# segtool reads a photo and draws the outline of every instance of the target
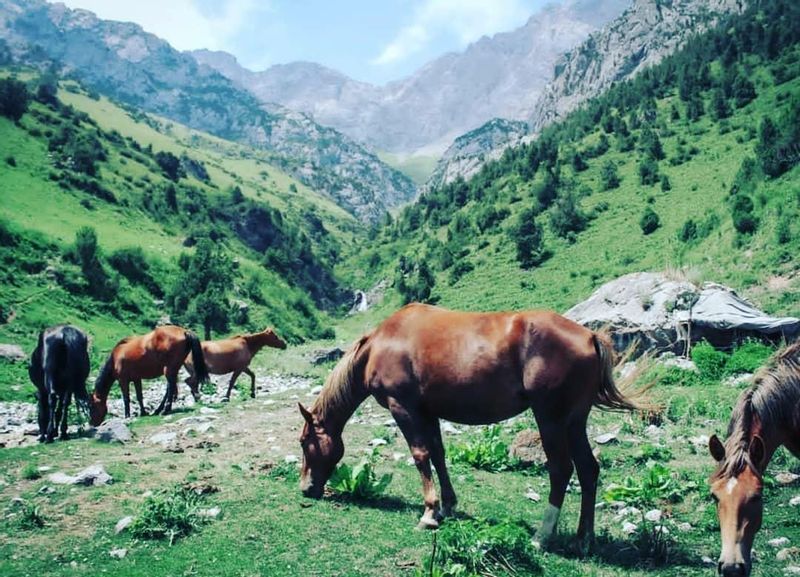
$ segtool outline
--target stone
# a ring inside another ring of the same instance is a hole
[[[285,456],[284,461],[286,463],[297,463],[299,462],[299,458],[295,455],[291,454]]]
[[[691,524],[687,522],[681,522],[676,525],[677,529],[682,532],[689,532],[693,530],[693,528]]]
[[[80,471],[76,476],[74,484],[89,485],[96,486],[110,484],[113,482],[113,478],[106,472],[102,464],[94,464]]]
[[[343,357],[345,353],[345,351],[338,347],[334,347],[329,349],[320,349],[313,352],[310,356],[310,360],[313,365],[319,365],[331,362],[337,361]]]
[[[790,505],[792,506],[796,506],[800,505],[800,495],[799,495],[792,497],[789,502]]]
[[[531,489],[530,489],[526,492],[525,496],[526,498],[531,500],[535,502],[539,502],[541,499],[541,495]]]
[[[127,554],[128,550],[124,548],[114,548],[116,549],[112,549],[109,553],[111,557],[118,559],[123,559]]]
[[[787,485],[792,484],[799,479],[800,479],[800,475],[795,474],[790,472],[782,472],[775,475],[775,479],[782,485]]]
[[[114,531],[115,534],[118,534],[127,528],[133,521],[133,516],[127,516],[122,518],[115,524]]]
[[[149,437],[148,441],[153,444],[162,445],[160,446],[166,447],[171,444],[176,442],[177,438],[177,433],[172,431],[162,431],[164,432],[157,433]]]
[[[216,519],[220,515],[221,511],[220,507],[216,506],[208,509],[202,509],[198,511],[198,516],[205,517],[211,519]]]
[[[382,446],[388,444],[387,440],[382,438],[375,438],[371,440],[370,440],[368,444],[369,446],[374,447]]]
[[[452,422],[442,420],[444,421],[440,421],[440,428],[442,433],[448,434],[452,434],[456,435],[461,434],[462,431],[456,427]],[[396,425],[396,421],[394,424]]]
[[[654,510],[647,511],[644,516],[645,519],[652,522],[660,522],[662,515],[662,511],[657,509],[652,509]]]
[[[597,444],[604,445],[613,442],[617,440],[617,434],[616,430],[615,432],[610,432],[599,435],[594,439]]]
[[[66,484],[73,484],[75,478],[74,476],[70,476],[62,472],[57,472],[51,474],[47,476],[48,481],[55,484],[65,485]]]
[[[789,544],[789,539],[785,537],[778,537],[768,541],[768,545],[774,548],[778,548],[783,547]]]
[[[515,437],[509,450],[509,456],[518,459],[524,464],[530,464],[543,465],[547,460],[545,453],[541,444],[541,438],[538,432],[531,429],[526,429],[518,433]]]
[[[786,548],[783,548],[778,551],[776,555],[776,560],[781,561],[786,561],[792,558],[797,557],[800,552],[800,548],[796,547],[790,547]]]
[[[638,526],[635,524],[628,521],[625,521],[622,526],[622,532],[627,535],[629,535],[633,533],[637,530]]]
[[[112,419],[105,422],[98,427],[95,432],[95,437],[100,441],[110,443],[116,442],[123,443],[129,442],[132,438],[131,431],[122,419]]]
[[[218,411],[220,410],[209,407],[205,407],[205,406],[200,408],[199,412],[203,415],[212,415],[218,413],[220,412]]]
[[[27,360],[28,356],[23,349],[19,345],[11,344],[0,344],[0,358],[12,361],[23,361]]]

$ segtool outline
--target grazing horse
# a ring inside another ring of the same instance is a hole
[[[187,353],[191,353],[197,377],[200,382],[208,382],[208,375],[199,339],[193,332],[177,326],[167,325],[158,328],[142,336],[132,336],[119,341],[112,351],[97,378],[92,399],[90,415],[91,423],[96,426],[102,422],[107,412],[107,400],[110,389],[115,381],[119,381],[123,396],[125,417],[130,417],[130,404],[129,385],[133,381],[141,415],[147,415],[144,405],[141,380],[166,376],[167,388],[163,399],[154,414],[169,413],[173,402],[177,396],[177,381],[178,373]]]
[[[252,358],[265,346],[280,349],[286,349],[286,343],[278,337],[272,328],[268,328],[259,333],[244,335],[239,335],[226,339],[215,341],[203,341],[201,345],[209,374],[222,374],[233,373],[224,400],[229,400],[232,389],[241,373],[248,375],[251,379],[251,398],[255,398],[255,374],[248,368]],[[197,379],[191,358],[187,356],[183,366],[190,373],[185,382],[191,388],[193,395],[197,398],[198,394]]]
[[[593,539],[595,501],[599,468],[586,435],[587,418],[593,405],[613,410],[635,410],[640,406],[625,397],[615,385],[612,375],[612,351],[608,339],[550,311],[479,313],[454,312],[428,305],[412,304],[397,311],[371,333],[362,337],[337,364],[311,409],[299,406],[306,422],[300,440],[304,456],[300,486],[306,496],[321,498],[324,486],[344,452],[342,430],[354,411],[370,395],[390,411],[406,440],[422,480],[425,510],[418,527],[437,527],[442,514],[450,514],[457,500],[448,474],[439,423],[440,418],[463,424],[489,424],[506,419],[532,408],[548,461],[550,484],[549,506],[537,538],[544,543],[553,535],[574,464],[582,490],[578,535],[588,543]],[[436,469],[442,493],[442,512],[432,478],[431,465]]]
[[[58,325],[44,330],[39,334],[38,343],[32,355],[29,370],[29,377],[37,390],[38,408],[39,442],[52,442],[60,423],[60,440],[68,439],[67,430],[68,410],[73,394],[80,409],[88,412],[89,398],[86,388],[86,382],[90,369],[90,363],[88,353],[88,340],[86,334],[76,327],[68,325]]]
[[[796,457],[800,458],[800,341],[779,352],[755,377],[752,386],[741,394],[733,411],[724,445],[715,434],[710,438],[709,447],[712,456],[717,462],[717,467],[709,482],[717,506],[721,533],[721,553],[718,564],[718,573],[725,577],[747,577],[751,570],[751,551],[754,538],[762,523],[763,505],[763,474],[772,456],[778,447],[783,445]]]

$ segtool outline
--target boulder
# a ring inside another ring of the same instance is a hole
[[[99,441],[111,443],[115,442],[126,443],[132,439],[132,433],[128,427],[122,419],[112,419],[105,422],[96,429],[95,436]]]
[[[330,349],[322,349],[314,351],[311,355],[310,359],[312,364],[319,365],[330,362],[337,361],[343,357],[346,352],[339,347],[335,347]]]
[[[520,432],[515,437],[509,450],[510,457],[519,459],[523,464],[531,464],[542,465],[546,463],[547,459],[542,446],[540,434],[533,430],[528,429]]]
[[[110,484],[113,482],[113,478],[106,472],[102,464],[94,464],[82,470],[73,476],[68,475],[62,472],[57,472],[49,475],[47,479],[52,483],[57,484],[68,484],[77,485],[96,486]]]
[[[23,361],[29,357],[19,345],[11,344],[0,344],[0,358],[11,361]]]

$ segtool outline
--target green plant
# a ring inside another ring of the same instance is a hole
[[[669,498],[675,488],[669,469],[662,465],[651,461],[646,464],[646,470],[643,475],[633,477],[629,476],[624,479],[621,485],[613,485],[605,492],[603,497],[607,501],[622,501],[626,503],[642,507],[651,506],[660,500]]]
[[[17,522],[20,528],[24,529],[33,530],[42,528],[46,525],[46,521],[38,507],[34,504],[29,502],[24,502],[20,503],[21,511],[18,513]]]
[[[752,340],[744,343],[735,349],[727,360],[724,369],[724,375],[734,375],[744,373],[753,373],[766,363],[769,358],[774,352],[773,348],[765,344],[758,341]]]
[[[708,381],[717,381],[722,378],[728,358],[727,354],[716,349],[706,341],[702,341],[694,346],[691,351],[691,357],[697,368],[702,378]]]
[[[168,539],[171,546],[176,539],[188,535],[202,525],[206,518],[200,514],[201,495],[189,487],[179,486],[170,489],[161,491],[147,498],[142,505],[141,510],[130,526],[130,532],[135,537],[155,540]]]
[[[449,448],[448,453],[452,462],[462,462],[475,468],[491,472],[497,472],[511,469],[517,466],[518,461],[509,457],[509,447],[502,439],[500,435],[500,426],[495,425],[485,428],[481,435],[464,444],[455,445]]]
[[[345,494],[357,499],[373,499],[379,497],[385,490],[391,481],[392,475],[387,473],[378,478],[375,472],[373,462],[368,459],[364,459],[352,468],[346,464],[338,466],[329,480],[329,484],[332,489],[340,493]]]
[[[299,478],[299,474],[298,467],[296,463],[283,462],[278,464],[273,465],[268,468],[267,475],[270,479],[282,479],[291,482],[297,481]]]
[[[35,480],[40,478],[41,474],[36,464],[29,461],[23,468],[21,472],[21,478],[29,480]]]
[[[648,206],[643,213],[639,222],[641,230],[645,235],[649,235],[659,228],[661,225],[660,219],[658,215],[652,208]]]
[[[432,551],[423,562],[423,568],[417,570],[416,575],[420,577],[433,575],[443,577],[476,577],[490,575],[537,575],[542,573],[542,567],[537,554],[531,543],[530,534],[524,526],[509,521],[493,522],[481,519],[449,521],[434,536]]]

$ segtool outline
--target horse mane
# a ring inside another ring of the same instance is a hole
[[[757,372],[749,389],[745,390],[739,398],[733,410],[725,443],[725,459],[714,474],[713,478],[724,478],[736,476],[747,467],[757,470],[749,457],[749,448],[753,424],[756,419],[764,426],[776,426],[782,423],[792,424],[793,412],[800,399],[800,340],[773,355],[769,362]]]
[[[370,335],[364,335],[354,343],[345,355],[339,361],[327,378],[322,390],[317,397],[312,407],[312,412],[319,417],[321,421],[326,421],[329,415],[345,411],[355,406],[356,400],[354,393],[355,370],[361,349],[368,339]]]

